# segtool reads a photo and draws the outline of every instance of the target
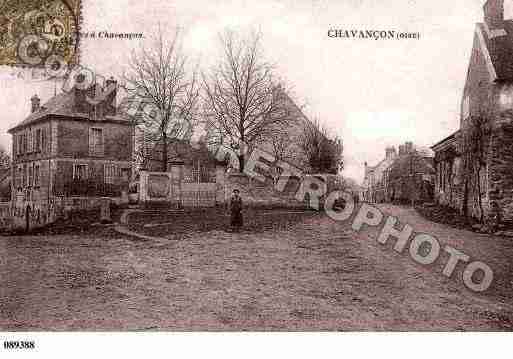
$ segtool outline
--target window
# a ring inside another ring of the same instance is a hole
[[[30,131],[31,135],[31,152],[36,152],[37,149],[36,144],[37,135],[37,131],[33,130]]]
[[[91,128],[89,134],[89,152],[91,156],[103,156],[104,152],[103,135],[103,130],[100,128]]]
[[[33,132],[30,128],[30,130],[28,130],[28,140],[27,138],[28,144],[28,148],[27,152],[30,153],[34,152],[33,151]]]
[[[23,150],[24,142],[23,137],[24,139],[24,134],[19,134],[18,137],[18,154],[21,155],[23,154]]]
[[[17,190],[18,189],[22,189],[23,187],[23,165],[22,167],[21,165],[17,167],[16,176],[16,180],[15,178]]]
[[[460,157],[456,157],[454,160],[453,165],[453,183],[454,185],[458,185],[462,183],[461,172],[461,159]]]
[[[34,182],[33,186],[36,187],[40,187],[41,182],[40,173],[40,167],[39,163],[35,163],[34,166],[34,175],[33,173],[34,178],[33,182]]]
[[[28,167],[28,173],[27,178],[28,176],[28,181],[27,185],[28,187],[32,187],[33,186],[34,172],[34,168],[33,164],[29,164]]]
[[[86,164],[74,164],[73,169],[73,179],[76,180],[84,180],[88,178],[88,169]]]
[[[104,170],[105,174],[105,183],[108,184],[114,184],[117,176],[117,166],[112,164],[105,164]]]
[[[42,129],[38,129],[36,130],[35,147],[35,152],[36,152],[40,153],[42,150]]]
[[[26,164],[24,164],[23,167],[23,187],[27,187],[28,183],[28,169]]]
[[[24,138],[24,134],[18,134],[17,139],[17,153],[18,155],[22,155],[23,154]]]
[[[46,152],[47,150],[47,134],[45,129],[42,129],[41,132],[41,152]]]

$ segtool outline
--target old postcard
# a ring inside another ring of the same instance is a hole
[[[326,332],[511,331],[513,327],[512,283],[513,225],[513,0],[412,1],[334,0],[194,1],[2,0],[0,8],[0,332],[141,332]],[[37,350],[37,341],[5,338],[2,351]]]

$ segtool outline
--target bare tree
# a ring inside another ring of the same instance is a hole
[[[239,170],[243,173],[244,167],[246,150],[261,141],[268,139],[292,120],[293,113],[285,88],[274,79],[273,72],[273,66],[264,61],[261,46],[261,36],[257,33],[252,34],[247,40],[236,37],[234,33],[228,31],[219,36],[222,49],[221,59],[217,65],[212,68],[209,74],[203,74],[204,102],[204,111],[207,124],[211,131],[211,139],[219,146],[226,146],[237,152]]]
[[[153,47],[149,49],[142,47],[139,52],[133,52],[130,61],[128,72],[124,77],[128,94],[128,105],[136,108],[136,117],[139,128],[138,140],[143,142],[139,147],[139,157],[155,156],[153,149],[162,147],[160,158],[162,162],[162,171],[168,171],[168,144],[177,139],[191,138],[193,128],[197,122],[199,87],[196,68],[189,71],[189,60],[182,50],[180,42],[180,33],[178,29],[169,42],[165,40],[160,29],[157,38]]]
[[[274,158],[274,162],[271,168],[273,178],[275,183],[278,179],[281,174],[282,168],[279,164],[283,161],[286,161],[289,157],[291,153],[291,139],[289,129],[285,127],[277,129],[270,137],[269,141],[272,149],[272,154]]]
[[[299,145],[305,156],[308,166],[313,173],[331,173],[336,174],[343,169],[343,144],[341,139],[335,135],[331,135],[329,130],[317,120],[311,121],[306,121],[300,139]]]

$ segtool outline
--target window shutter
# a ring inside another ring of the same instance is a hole
[[[41,149],[40,151],[44,153],[45,151],[46,153],[46,129],[42,128],[44,129],[41,129],[41,139],[40,141],[41,145]]]
[[[94,132],[92,128],[90,128],[89,131],[89,153],[90,155],[94,155]]]
[[[28,151],[26,152],[30,153],[32,152],[33,142],[33,136],[32,136],[33,134],[31,129],[29,129],[28,134]]]

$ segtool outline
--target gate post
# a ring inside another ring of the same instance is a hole
[[[225,201],[225,195],[226,173],[226,167],[222,165],[217,165],[216,168],[216,203],[219,204],[223,204]]]
[[[181,197],[182,199],[181,190],[181,186],[183,174],[182,175],[184,163],[183,161],[174,161],[169,164],[170,166],[170,187],[171,185],[170,192],[171,198],[169,198],[170,201],[175,203],[181,206]]]

